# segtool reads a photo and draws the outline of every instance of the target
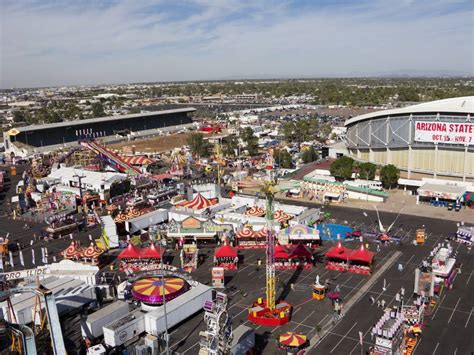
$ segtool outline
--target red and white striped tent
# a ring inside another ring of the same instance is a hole
[[[123,156],[122,159],[124,162],[133,165],[149,165],[155,162],[153,160],[149,158],[144,155],[138,155],[136,156]]]
[[[260,217],[265,215],[265,210],[262,208],[258,206],[255,206],[250,208],[244,213],[247,215],[253,216],[257,216]]]
[[[199,193],[190,201],[187,201],[183,203],[179,204],[179,206],[193,209],[198,210],[206,208],[212,206],[214,203],[210,200],[206,198]]]

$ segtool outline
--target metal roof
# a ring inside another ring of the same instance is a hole
[[[77,126],[88,125],[88,124],[104,122],[122,120],[134,118],[138,118],[158,115],[162,115],[176,113],[183,113],[193,112],[197,110],[192,107],[187,108],[173,109],[169,110],[153,111],[143,113],[112,116],[103,117],[80,120],[69,121],[54,123],[50,123],[37,125],[33,125],[22,127],[16,127],[20,132],[33,131],[45,129],[64,127]]]
[[[354,117],[347,120],[346,119],[345,126],[349,126],[357,122],[375,118],[405,114],[428,113],[443,113],[466,114],[474,115],[474,96],[467,96],[465,97],[459,97],[440,100],[423,103],[402,108],[378,111]]]

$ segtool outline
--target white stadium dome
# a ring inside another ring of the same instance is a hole
[[[393,164],[408,172],[408,177],[414,172],[429,174],[435,177],[440,176],[460,177],[464,180],[474,178],[474,96],[445,99],[406,107],[375,112],[348,119],[344,124],[347,128],[346,141],[350,155],[359,161],[369,161],[380,165]]]

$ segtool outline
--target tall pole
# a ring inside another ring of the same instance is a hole
[[[170,354],[169,343],[168,325],[167,318],[166,300],[165,297],[165,289],[164,284],[165,286],[164,279],[163,257],[163,253],[162,251],[160,259],[161,269],[162,293],[163,299],[164,318],[165,322],[165,333],[166,353],[168,355]],[[160,238],[160,243],[163,247],[163,242]]]

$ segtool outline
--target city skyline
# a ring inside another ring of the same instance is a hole
[[[117,0],[98,3],[91,1],[76,2],[30,1],[7,1],[2,4],[1,74],[0,88],[75,85],[138,82],[268,78],[403,75],[473,75],[473,5],[468,1],[357,1],[289,1],[276,4],[272,2],[230,1],[180,1],[171,3],[152,1],[137,2]]]

